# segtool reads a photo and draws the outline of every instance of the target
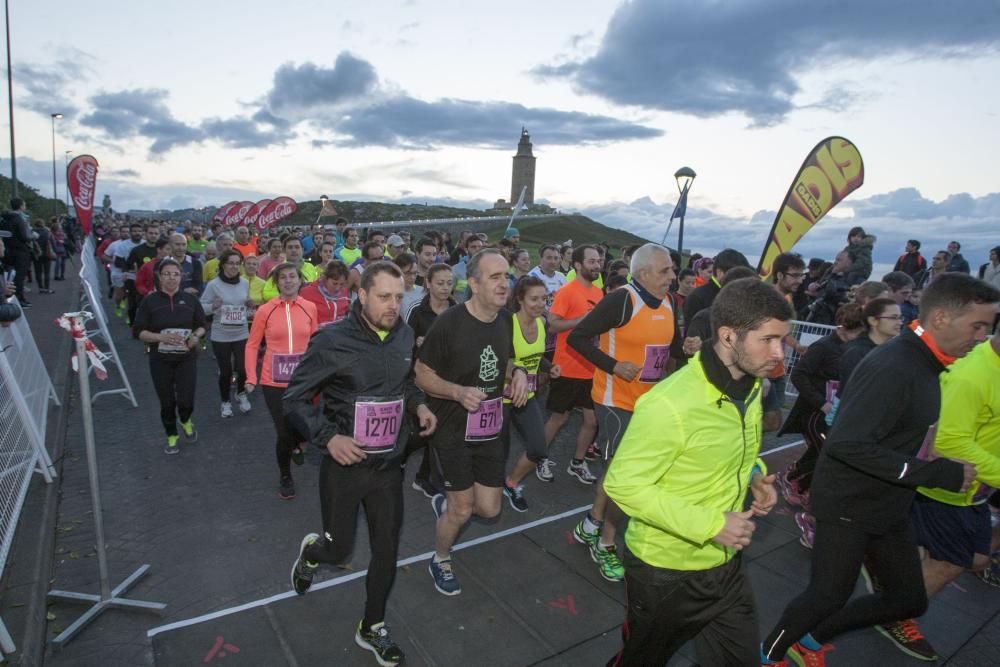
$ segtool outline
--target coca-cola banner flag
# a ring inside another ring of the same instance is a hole
[[[240,205],[241,202],[237,201],[231,201],[218,209],[212,219],[213,222],[222,222],[229,213],[233,207]]]
[[[262,199],[253,205],[243,220],[243,224],[248,227],[252,227],[256,225],[261,213],[267,205],[271,203],[272,199]]]
[[[67,166],[67,183],[76,212],[76,216],[82,228],[84,235],[89,235],[92,225],[93,207],[98,169],[98,161],[91,155],[81,155],[74,158]]]
[[[282,196],[274,199],[265,207],[258,218],[257,223],[258,228],[262,230],[270,227],[282,220],[294,214],[297,210],[297,203],[291,198],[286,196]]]
[[[249,201],[243,201],[229,209],[228,213],[222,221],[224,226],[231,228],[240,224],[250,210],[254,205],[254,203]]]

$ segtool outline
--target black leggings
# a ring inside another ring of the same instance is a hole
[[[535,396],[530,399],[520,408],[514,407],[512,403],[504,403],[503,408],[504,419],[503,426],[505,430],[504,438],[508,451],[512,441],[511,433],[516,432],[520,438],[526,455],[531,462],[537,463],[547,457],[547,449],[544,436],[544,422],[539,402]]]
[[[812,552],[811,578],[808,588],[786,607],[778,624],[764,642],[763,649],[770,660],[781,660],[790,646],[810,631],[817,641],[824,644],[845,631],[920,616],[926,611],[928,604],[914,532],[909,520],[895,531],[880,535],[845,526],[839,521],[818,520]],[[857,582],[862,562],[867,554],[883,588],[881,592],[855,598],[848,603]]]
[[[50,280],[52,260],[47,257],[33,260],[34,273],[36,285],[39,289],[49,289],[50,285]]]
[[[813,411],[806,418],[802,432],[807,448],[800,458],[794,463],[788,474],[788,479],[795,482],[800,493],[810,489],[813,472],[828,429],[825,419],[826,415],[821,411]]]
[[[288,428],[283,412],[283,403],[282,398],[285,391],[285,387],[262,385],[261,389],[268,409],[271,415],[277,433],[276,448],[277,462],[281,476],[290,476],[290,467],[292,452],[298,445],[297,439]]]
[[[394,464],[383,470],[377,470],[371,465],[363,464],[344,466],[337,463],[329,456],[324,455],[320,469],[320,500],[324,534],[319,541],[305,550],[305,560],[340,565],[346,563],[353,551],[359,506],[364,505],[370,542],[371,559],[366,577],[366,600],[363,624],[368,627],[384,620],[387,597],[394,581],[403,509],[402,484],[402,470]]]
[[[193,413],[197,374],[196,353],[174,354],[164,354],[154,351],[149,353],[149,363],[152,380],[160,403],[160,416],[167,435],[175,437],[178,433],[176,420],[187,422]]]
[[[229,403],[231,399],[230,392],[233,372],[236,371],[237,393],[244,393],[246,380],[245,363],[245,347],[247,338],[232,342],[222,342],[212,341],[213,352],[219,369],[219,378],[218,383],[221,401]]]

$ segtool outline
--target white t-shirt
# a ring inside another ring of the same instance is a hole
[[[542,280],[545,285],[547,291],[546,302],[546,310],[550,309],[556,292],[567,283],[565,275],[558,271],[555,271],[552,276],[547,276],[538,265],[529,271],[529,275],[535,276]]]
[[[114,258],[121,258],[123,261],[127,259],[132,250],[145,241],[133,242],[130,237],[125,239],[120,239],[111,244],[105,253]],[[123,274],[123,270],[112,264],[111,270],[112,274]]]

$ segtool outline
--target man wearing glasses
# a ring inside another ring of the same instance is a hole
[[[806,265],[801,256],[795,253],[784,253],[775,258],[772,269],[776,288],[788,304],[792,305],[794,297],[806,274]],[[763,399],[763,431],[777,431],[781,424],[782,414],[781,410],[786,388],[785,366],[783,360],[769,375],[770,389]],[[789,334],[784,337],[783,344],[794,349],[799,356],[805,353],[807,346],[800,345],[793,335]]]

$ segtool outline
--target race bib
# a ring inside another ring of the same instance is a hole
[[[639,378],[640,382],[653,383],[660,381],[665,375],[670,350],[668,345],[646,345],[644,361]]]
[[[246,307],[243,305],[235,305],[223,304],[219,311],[220,319],[220,323],[225,326],[243,326],[246,322]]]
[[[403,399],[389,401],[360,401],[355,403],[354,422],[354,438],[366,452],[376,454],[391,451],[395,446],[403,418]]]
[[[527,375],[527,380],[528,392],[531,393],[537,392],[538,382],[538,378],[537,374],[529,373]],[[513,396],[512,391],[512,383],[506,384],[504,389],[503,398],[510,400]]]
[[[277,382],[285,383],[289,382],[302,357],[302,354],[273,354],[271,360],[271,371],[272,379]]]
[[[160,353],[173,354],[186,353],[189,351],[186,342],[191,333],[192,329],[168,328],[163,330],[159,333],[170,334],[176,334],[184,338],[185,342],[179,345],[175,345],[162,342],[159,343],[157,348]]]
[[[482,401],[477,410],[468,414],[465,435],[465,441],[479,441],[492,440],[501,432],[503,420],[502,405],[502,398]]]

